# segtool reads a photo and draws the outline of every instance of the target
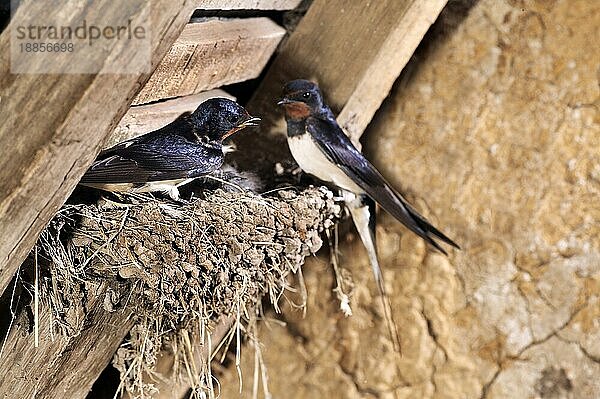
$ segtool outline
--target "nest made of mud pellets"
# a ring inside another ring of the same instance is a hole
[[[233,193],[218,190],[185,204],[174,204],[149,197],[142,200],[127,196],[123,204],[105,200],[90,205],[65,205],[42,234],[38,243],[39,255],[46,263],[43,268],[46,274],[43,292],[60,321],[64,335],[80,331],[82,309],[91,286],[105,285],[104,309],[110,312],[129,306],[136,306],[137,324],[132,330],[128,341],[117,353],[113,364],[120,370],[124,387],[132,393],[151,393],[153,388],[136,379],[130,365],[136,357],[142,357],[145,370],[153,369],[159,349],[181,331],[202,331],[220,318],[236,313],[246,320],[256,316],[263,296],[267,295],[275,307],[286,286],[286,275],[299,269],[306,256],[315,253],[322,245],[321,232],[333,226],[341,211],[331,192],[323,187],[301,191],[283,190],[266,197],[246,192]],[[145,336],[143,346],[137,337]]]

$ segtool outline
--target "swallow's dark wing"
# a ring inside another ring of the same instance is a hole
[[[143,183],[151,181],[171,180],[197,177],[212,172],[220,167],[223,160],[222,151],[216,148],[192,142],[183,137],[162,129],[143,136],[121,143],[107,150],[103,151],[81,179],[81,183]]]
[[[434,239],[438,239],[454,247],[459,248],[457,244],[432,225],[422,216],[398,193],[391,187],[377,170],[354,146],[339,126],[334,120],[324,120],[317,118],[307,118],[306,129],[312,136],[319,147],[328,158],[342,169],[351,179],[388,212],[416,234],[423,238],[442,253],[447,253]]]

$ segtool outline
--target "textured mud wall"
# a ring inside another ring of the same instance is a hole
[[[355,315],[344,319],[332,289],[335,285],[326,255],[308,262],[304,267],[308,298],[306,316],[284,305],[286,328],[272,322],[261,329],[262,353],[269,372],[269,387],[274,398],[600,398],[600,168],[599,73],[600,2],[595,0],[519,1],[482,0],[472,7],[467,17],[446,37],[439,35],[418,57],[363,140],[367,154],[390,180],[407,193],[412,202],[464,247],[447,258],[433,252],[383,212],[378,227],[380,256],[402,341],[402,357],[392,351],[365,253],[353,235],[341,243],[342,262],[354,280],[351,304]],[[255,358],[249,348],[241,364],[245,381],[242,397],[250,397]],[[239,397],[236,371],[220,376],[224,397]]]

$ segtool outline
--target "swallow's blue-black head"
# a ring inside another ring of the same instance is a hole
[[[284,107],[287,119],[303,119],[311,115],[320,113],[324,105],[321,93],[317,84],[307,80],[298,79],[288,82],[284,87],[282,99],[277,104]]]
[[[200,104],[196,110],[191,114],[190,119],[194,125],[195,129],[202,134],[208,136],[211,141],[221,141],[238,131],[246,127],[253,126],[257,126],[260,118],[253,117],[247,112],[245,108],[230,99],[224,98],[211,98]]]

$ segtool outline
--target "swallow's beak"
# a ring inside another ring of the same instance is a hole
[[[295,102],[289,99],[284,97],[279,101],[277,103],[278,106],[281,106]]]
[[[259,126],[259,121],[260,123],[261,119],[257,117],[253,117],[249,115],[248,118],[245,119],[235,127],[230,130],[223,136],[223,140],[229,137],[238,131],[239,131],[247,127]]]
[[[254,117],[250,116],[250,117],[241,123],[238,127],[242,128],[254,126],[259,126],[259,124],[261,120],[262,119],[258,117]]]

